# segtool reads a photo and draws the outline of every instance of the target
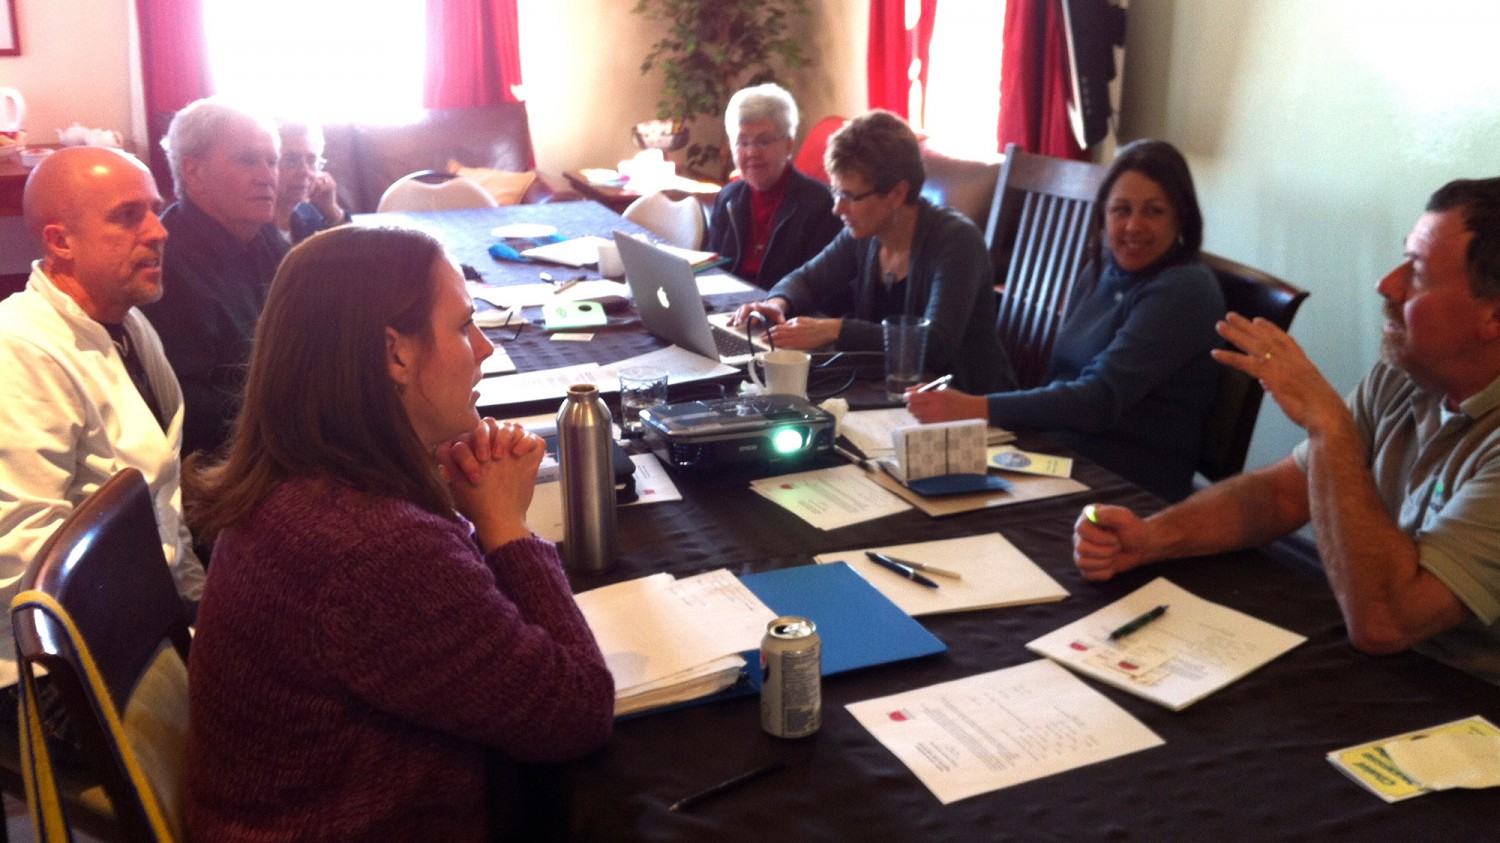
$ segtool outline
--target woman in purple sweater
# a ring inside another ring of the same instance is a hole
[[[193,839],[208,841],[477,840],[506,832],[487,817],[486,769],[575,758],[601,747],[612,729],[613,683],[596,643],[575,605],[554,545],[535,537],[524,523],[544,445],[535,435],[479,417],[474,407],[480,362],[493,348],[477,327],[460,272],[433,238],[415,231],[346,226],[317,234],[292,250],[278,270],[258,326],[242,410],[225,457],[217,465],[190,465],[194,520],[217,539],[190,660],[191,698],[187,776],[189,825]]]

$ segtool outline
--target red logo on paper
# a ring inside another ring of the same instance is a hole
[[[1072,649],[1079,651],[1086,651],[1090,649],[1088,645],[1079,641],[1072,641],[1069,646]]]
[[[902,710],[895,710],[888,713],[888,717],[893,721],[898,722],[905,722],[911,718]]]

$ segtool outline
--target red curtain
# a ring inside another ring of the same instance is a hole
[[[911,82],[909,70],[914,58],[920,61],[918,82],[924,90],[927,82],[929,63],[929,51],[938,0],[921,0],[920,18],[914,31],[906,29],[905,20],[905,0],[871,0],[867,54],[868,107],[888,109],[910,120],[909,107]]]
[[[139,25],[144,101],[147,119],[149,164],[164,194],[169,196],[171,188],[168,163],[159,142],[175,112],[187,104],[212,92],[207,59],[202,0],[135,0]]]
[[[429,109],[487,105],[520,101],[513,88],[522,83],[517,0],[427,0],[428,55],[423,105]]]
[[[1000,119],[997,133],[1000,149],[1013,142],[1030,152],[1079,160],[1087,157],[1073,136],[1066,111],[1070,87],[1066,39],[1059,0],[1012,0],[1006,4],[1000,91]]]

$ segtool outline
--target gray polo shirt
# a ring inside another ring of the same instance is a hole
[[[1462,403],[1457,413],[1443,410],[1443,396],[1421,389],[1402,370],[1378,362],[1348,400],[1362,438],[1379,495],[1404,531],[1419,545],[1420,565],[1444,583],[1473,614],[1456,627],[1417,645],[1415,650],[1500,685],[1500,561],[1500,378]],[[1306,473],[1308,444],[1305,440],[1292,452],[1297,465]]]

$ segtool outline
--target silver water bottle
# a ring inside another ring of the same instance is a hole
[[[557,417],[561,490],[565,531],[561,551],[567,570],[577,573],[592,574],[604,571],[613,560],[615,549],[616,519],[616,496],[611,454],[611,415],[594,385],[572,385]]]

